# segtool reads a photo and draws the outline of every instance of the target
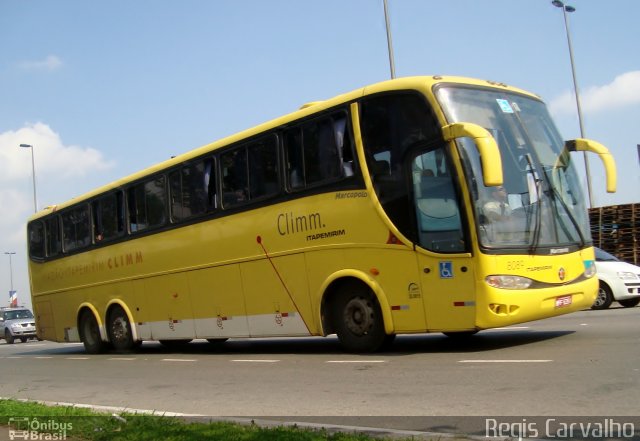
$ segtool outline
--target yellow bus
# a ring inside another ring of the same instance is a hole
[[[111,347],[119,351],[132,350],[143,341],[157,340],[168,345],[202,338],[215,342],[234,337],[317,336],[336,334],[346,351],[377,351],[399,334],[441,332],[453,336],[559,315],[591,306],[598,290],[587,211],[571,151],[589,151],[603,159],[608,191],[616,191],[616,167],[605,146],[583,139],[563,142],[542,101],[536,95],[499,83],[447,76],[400,78],[375,84],[324,101],[307,104],[295,112],[176,157],[33,216],[28,223],[29,271],[39,338],[61,342],[83,342],[87,353],[97,353]]]

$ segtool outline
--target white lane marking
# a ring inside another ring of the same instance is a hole
[[[541,359],[537,360],[533,359],[515,359],[493,360],[485,360],[479,359],[481,360],[459,360],[458,363],[545,363],[554,361],[550,360]]]
[[[133,361],[137,359],[133,357],[113,357],[108,359],[108,360],[119,361]]]
[[[257,363],[275,363],[280,362],[280,360],[262,359],[235,359],[230,361],[234,362],[238,362]]]
[[[66,359],[71,360],[87,360],[91,358],[89,357],[66,357]]]
[[[167,359],[162,359],[162,361],[173,362],[195,362],[198,360],[194,359],[175,359],[165,358]]]
[[[33,358],[40,359],[51,359],[54,357],[50,356],[36,356]]]
[[[385,363],[388,361],[386,360],[330,360],[325,362],[326,363]]]

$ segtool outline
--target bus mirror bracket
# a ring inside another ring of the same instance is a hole
[[[603,163],[606,174],[606,188],[607,192],[612,193],[616,192],[617,182],[617,174],[615,161],[607,148],[603,145],[593,140],[580,138],[573,140],[565,141],[565,148],[569,151],[586,151],[594,153],[598,155]]]
[[[467,137],[472,138],[479,152],[483,173],[484,186],[498,186],[503,184],[503,175],[501,158],[498,146],[492,135],[485,129],[478,125],[470,123],[453,123],[442,128],[444,139],[450,141],[460,138]]]

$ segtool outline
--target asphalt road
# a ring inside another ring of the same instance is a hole
[[[446,416],[489,417],[512,417],[519,421],[526,417],[587,416],[640,417],[640,307],[625,309],[615,305],[609,310],[583,312],[508,328],[484,331],[466,341],[456,341],[439,334],[399,336],[390,351],[368,355],[343,354],[335,338],[231,340],[220,346],[213,346],[204,341],[195,341],[182,350],[171,351],[156,343],[144,343],[137,353],[122,354],[86,355],[81,344],[59,344],[50,342],[0,343],[1,397],[112,406],[212,416],[232,416],[264,419],[390,427],[412,430],[434,429],[434,421],[447,421]]]

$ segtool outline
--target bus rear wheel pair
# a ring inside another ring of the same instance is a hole
[[[116,352],[126,352],[135,349],[138,343],[133,340],[133,336],[129,319],[125,311],[120,306],[115,306],[110,311],[107,318],[107,329],[110,345]],[[91,311],[85,310],[81,315],[79,322],[80,337],[84,345],[86,352],[90,354],[98,354],[107,350],[109,345],[101,339],[99,327],[97,320]]]

